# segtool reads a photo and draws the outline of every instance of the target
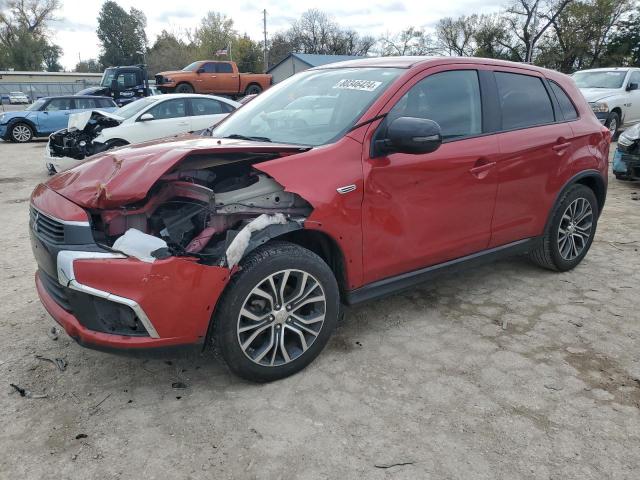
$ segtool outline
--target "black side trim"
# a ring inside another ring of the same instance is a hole
[[[592,169],[580,172],[569,179],[558,192],[550,210],[548,214],[548,218],[545,224],[545,232],[552,218],[553,210],[559,199],[566,189],[580,180],[589,177],[594,178],[602,189],[602,199],[598,198],[598,192],[594,192],[599,201],[600,202],[598,216],[600,216],[605,204],[608,185],[607,181],[604,180],[601,174],[598,170],[590,170]]]
[[[535,237],[517,241],[501,246],[489,249],[446,262],[378,281],[372,283],[346,293],[345,300],[348,305],[352,305],[380,297],[386,296],[412,287],[418,284],[431,280],[439,275],[451,273],[471,267],[489,263],[498,259],[525,253],[535,248],[540,242],[542,237]]]

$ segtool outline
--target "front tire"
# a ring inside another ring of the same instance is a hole
[[[14,142],[19,143],[25,143],[31,141],[33,138],[33,131],[31,127],[27,124],[23,123],[17,123],[11,127],[10,139]]]
[[[529,254],[532,261],[545,268],[557,271],[567,271],[572,269],[580,263],[587,253],[594,239],[599,212],[597,200],[593,191],[589,188],[580,184],[574,184],[564,192],[554,208],[551,220],[545,232],[540,246]]]
[[[339,312],[339,293],[336,279],[327,264],[316,254],[297,245],[285,242],[270,242],[250,253],[240,264],[241,270],[234,275],[221,300],[214,319],[214,336],[217,347],[231,370],[240,377],[256,382],[274,381],[294,374],[311,363],[327,343],[336,325]]]
[[[190,84],[186,83],[182,83],[178,84],[175,90],[176,93],[194,93],[194,89]]]
[[[611,134],[611,138],[614,139],[620,126],[620,115],[616,112],[612,112],[608,117],[605,122],[605,126],[610,130]]]

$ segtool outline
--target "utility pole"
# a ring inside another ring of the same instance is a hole
[[[267,12],[265,8],[263,11],[263,24],[264,42],[263,55],[264,71],[266,72],[268,68],[268,64],[267,35],[267,24],[266,22]]]

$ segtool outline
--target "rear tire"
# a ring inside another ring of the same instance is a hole
[[[256,95],[260,94],[263,90],[261,86],[256,84],[252,84],[247,87],[245,91],[245,95]]]
[[[569,271],[579,264],[587,253],[593,241],[595,234],[599,212],[597,200],[593,191],[589,188],[580,184],[574,184],[563,193],[554,208],[551,219],[546,229],[540,246],[530,252],[529,256],[533,262],[544,268],[557,271]]]
[[[194,89],[190,84],[186,83],[179,83],[175,89],[176,94],[177,93],[194,93]]]
[[[11,127],[11,131],[10,136],[11,141],[18,143],[24,143],[28,142],[32,140],[34,135],[33,130],[28,124],[24,123],[16,123]]]
[[[241,378],[256,382],[265,382],[277,380],[294,374],[311,363],[326,345],[336,325],[339,313],[339,293],[336,280],[329,266],[316,254],[297,245],[286,242],[274,241],[256,249],[243,259],[240,271],[235,274],[225,291],[214,316],[214,337],[216,345],[230,369]]]

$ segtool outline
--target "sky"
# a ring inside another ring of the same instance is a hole
[[[221,3],[199,0],[190,0],[183,4],[178,0],[117,0],[126,11],[133,6],[143,11],[147,17],[147,36],[151,45],[162,29],[177,33],[185,29],[194,29],[207,12],[212,10],[225,14],[233,19],[236,30],[256,40],[262,40],[262,9],[267,9],[267,28],[268,34],[285,29],[307,9],[319,8],[329,14],[343,27],[352,28],[361,33],[377,36],[397,32],[409,26],[421,27],[430,30],[441,17],[495,12],[506,2],[498,0],[454,0],[431,2],[415,0],[396,1],[362,0],[324,0],[321,4],[301,1],[277,0],[260,3],[243,0]],[[62,7],[57,13],[58,19],[50,24],[54,42],[63,48],[62,64],[67,71],[73,69],[79,59],[97,58],[99,54],[99,43],[96,35],[97,19],[103,0],[62,0]]]

